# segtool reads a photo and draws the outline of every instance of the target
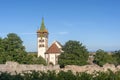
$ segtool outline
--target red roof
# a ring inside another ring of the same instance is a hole
[[[54,42],[46,52],[46,54],[55,53],[61,53],[61,49],[59,48],[58,47]]]

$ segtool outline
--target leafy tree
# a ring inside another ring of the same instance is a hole
[[[3,40],[4,39],[0,38],[0,52],[1,54],[4,50]]]
[[[116,61],[115,65],[119,65],[120,63],[120,50],[116,51],[114,51],[112,57],[113,55],[113,57]]]
[[[17,34],[13,33],[9,33],[4,39],[0,38],[0,64],[3,64],[7,62],[5,61],[13,61],[17,62],[21,64],[42,64],[46,65],[46,61],[41,57],[39,57],[38,59],[37,54],[27,54],[26,50],[25,52],[25,47],[23,46],[23,42],[19,36]]]
[[[7,60],[11,60],[11,57],[5,53],[8,51],[5,51],[5,48],[4,39],[0,38],[0,64],[4,64]]]
[[[81,45],[83,44],[78,41],[74,41],[70,40],[68,42],[67,41],[63,47],[63,51],[64,51],[59,57],[58,63],[61,65],[83,65],[87,64],[88,57],[89,55],[87,49],[86,50],[85,46]]]
[[[45,59],[44,59],[40,56],[41,57],[37,57],[37,54],[28,54],[24,60],[24,62],[22,63],[27,64],[40,64],[47,65]]]
[[[13,33],[9,33],[5,39],[4,38],[5,50],[11,52],[9,53],[13,52],[17,53],[21,52],[25,52],[25,48],[22,43],[23,43],[23,42],[19,36],[17,34]]]
[[[19,36],[17,34],[13,33],[9,33],[6,38],[3,39],[3,43],[5,51],[4,54],[8,54],[6,55],[9,56],[11,58],[10,61],[16,61],[20,63],[21,63],[21,62],[25,56],[26,54],[25,48],[22,43],[23,43],[23,42]],[[9,59],[5,60],[8,61],[8,60]]]
[[[115,63],[115,59],[112,57],[113,56],[109,54],[103,50],[100,49],[96,51],[96,55],[94,57],[94,63],[99,64],[97,65],[102,66],[107,63],[111,63],[109,64]]]

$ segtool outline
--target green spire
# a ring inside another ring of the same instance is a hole
[[[42,23],[41,24],[40,31],[44,32],[46,29],[44,23],[44,18],[42,18]]]

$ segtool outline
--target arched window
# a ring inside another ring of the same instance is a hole
[[[44,39],[40,39],[39,42],[44,42]]]
[[[41,40],[38,41],[41,42]]]
[[[38,46],[41,47],[41,45]]]
[[[39,47],[44,47],[44,44],[40,44]]]
[[[41,41],[44,42],[44,39]]]

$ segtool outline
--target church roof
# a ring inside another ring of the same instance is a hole
[[[52,45],[48,48],[48,50],[46,51],[46,54],[51,54],[51,53],[54,54],[54,53],[57,54],[57,53],[61,53],[63,51],[61,50],[61,45],[59,45],[59,43],[57,43],[57,41],[52,44]],[[60,47],[59,47],[60,46]]]
[[[48,33],[48,32],[45,26],[44,22],[44,18],[42,18],[42,21],[40,29],[36,32],[38,33],[43,32]]]

